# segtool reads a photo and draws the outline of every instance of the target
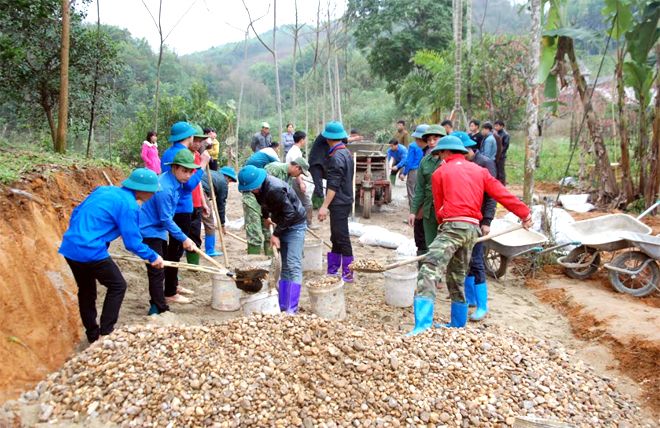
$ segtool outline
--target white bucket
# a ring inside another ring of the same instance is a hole
[[[318,240],[305,240],[304,244],[303,257],[303,272],[309,272],[320,271],[323,269],[322,256],[322,252],[323,246],[322,241]]]
[[[312,312],[322,318],[330,320],[340,320],[346,317],[345,305],[344,286],[343,281],[339,281],[336,285],[325,288],[319,288],[307,287],[310,299],[310,304]]]
[[[272,289],[253,294],[247,294],[240,298],[240,302],[245,316],[249,316],[253,314],[280,314],[280,310],[277,290]]]
[[[240,303],[241,290],[238,289],[233,279],[226,275],[218,274],[214,274],[212,277],[212,298],[211,307],[216,310],[220,311],[231,312],[239,310],[241,306]]]
[[[417,269],[416,265],[406,265],[383,273],[385,278],[384,283],[385,304],[396,307],[409,307],[413,305],[414,296],[417,282]]]

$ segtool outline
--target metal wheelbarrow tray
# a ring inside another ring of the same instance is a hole
[[[558,258],[557,262],[564,267],[567,275],[576,279],[586,279],[592,276],[600,266],[600,251],[613,251],[628,248],[632,245],[626,238],[626,234],[631,233],[646,235],[651,234],[651,228],[632,216],[625,214],[610,214],[599,217],[580,221],[567,225],[565,231],[571,238],[580,243],[579,247],[574,249],[566,256]]]
[[[547,237],[539,233],[530,230],[520,229],[515,231],[496,237],[484,242],[484,260],[487,272],[496,278],[502,277],[506,273],[508,262],[513,258],[525,254],[541,250],[540,246],[547,241]]]

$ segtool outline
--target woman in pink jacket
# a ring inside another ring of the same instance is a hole
[[[149,131],[147,134],[146,139],[143,143],[142,147],[141,156],[144,162],[145,167],[153,171],[157,174],[161,174],[161,164],[158,151],[157,140],[157,133],[153,131]]]

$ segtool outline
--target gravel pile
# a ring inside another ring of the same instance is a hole
[[[313,316],[280,316],[247,317],[209,326],[134,326],[122,328],[71,359],[61,370],[48,376],[35,390],[24,394],[21,400],[5,406],[6,414],[16,417],[11,408],[31,402],[38,405],[40,421],[80,423],[84,426],[98,426],[99,421],[115,423],[120,426],[158,427],[211,426],[429,426],[486,426],[513,425],[516,416],[537,416],[584,426],[637,426],[639,409],[617,391],[611,381],[597,376],[587,367],[571,362],[567,353],[542,341],[524,337],[504,328],[491,331],[440,329],[411,338],[380,331],[368,331],[346,322],[327,321]]]

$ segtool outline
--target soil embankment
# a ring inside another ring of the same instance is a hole
[[[86,169],[74,168],[59,169],[47,166],[49,173],[32,175],[7,187],[0,188],[0,255],[0,338],[0,402],[16,397],[20,392],[40,380],[48,373],[60,367],[72,353],[79,340],[81,331],[76,301],[76,287],[66,262],[57,252],[63,233],[66,229],[71,211],[96,186],[107,184],[101,169]],[[105,168],[105,173],[116,182],[122,174],[118,171]]]

